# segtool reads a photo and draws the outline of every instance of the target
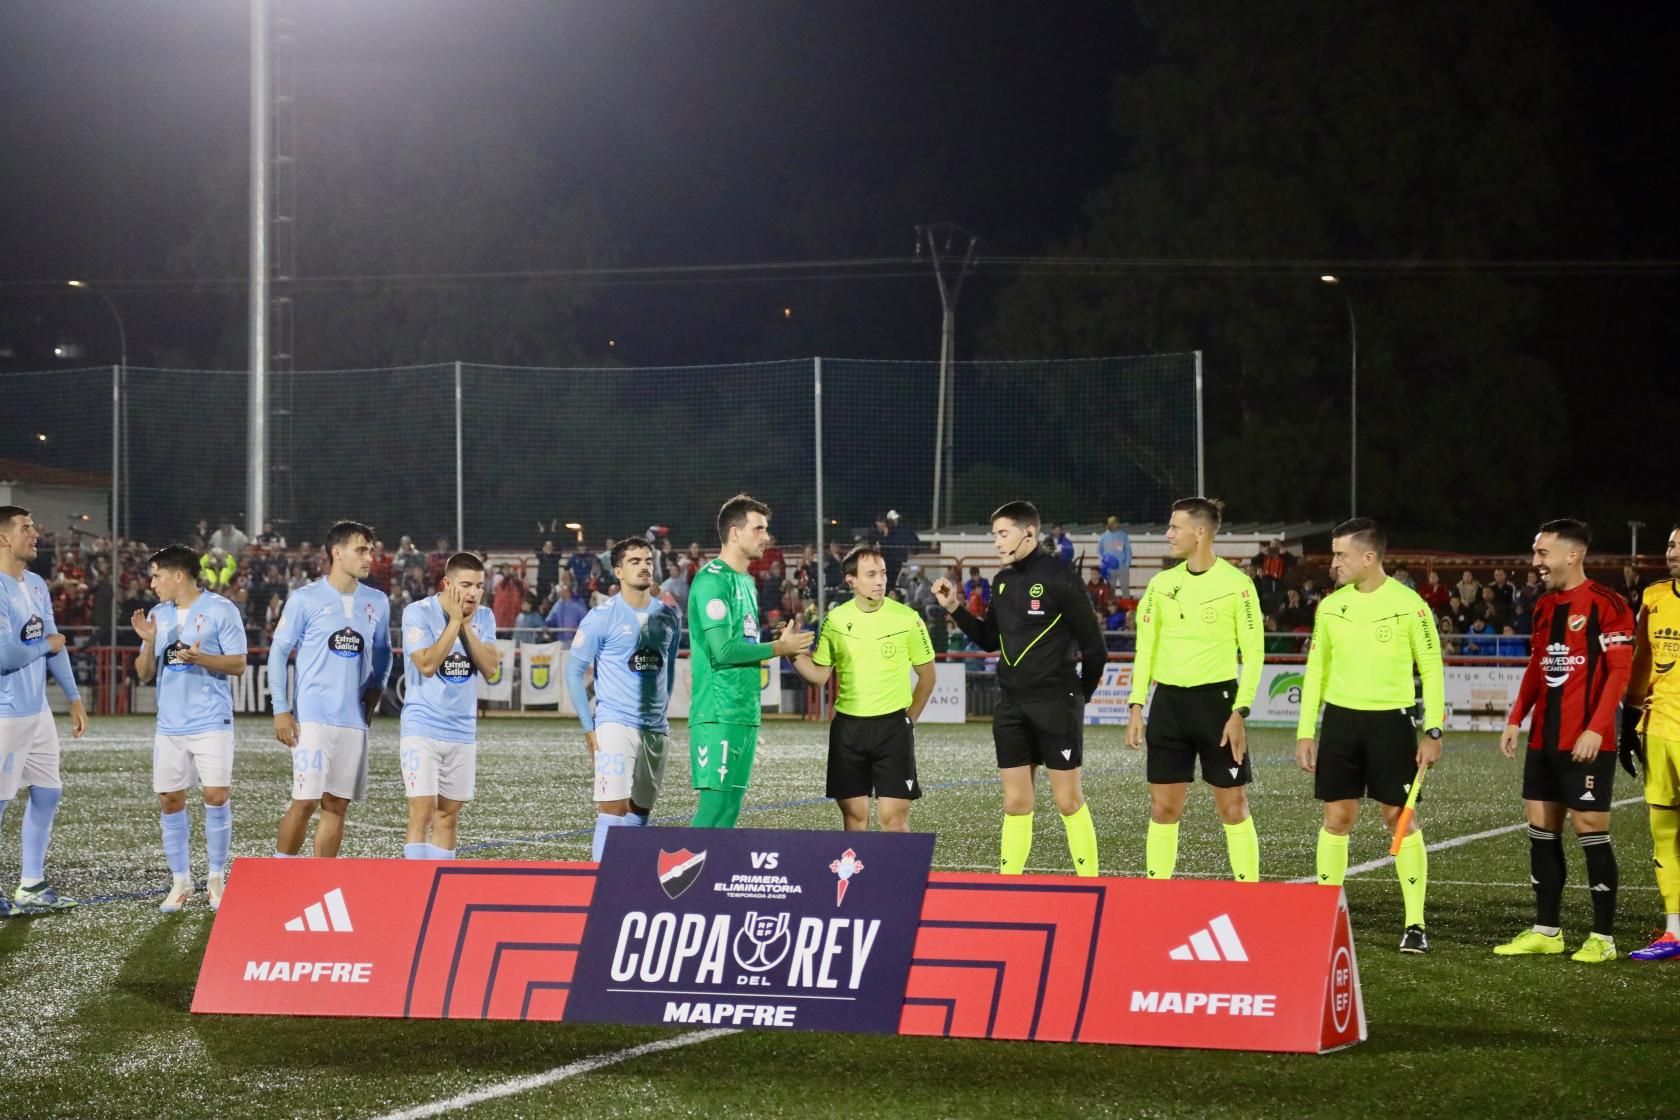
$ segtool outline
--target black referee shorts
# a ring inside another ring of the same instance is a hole
[[[1248,754],[1238,764],[1229,746],[1220,746],[1225,727],[1233,710],[1236,681],[1187,687],[1157,684],[1146,725],[1146,781],[1151,784],[1179,784],[1193,782],[1199,761],[1204,782],[1214,787],[1232,788],[1248,784],[1253,778]]]
[[[1039,764],[1054,770],[1072,770],[1082,766],[1082,739],[1084,722],[1084,700],[1077,694],[1022,701],[1016,700],[1004,694],[1000,699],[993,716],[993,734],[998,768],[1005,769]]]
[[[1385,805],[1403,806],[1408,798],[1410,785],[1416,775],[1417,734],[1409,709],[1357,710],[1326,704],[1321,728],[1313,794],[1320,801],[1357,800],[1367,796]]]
[[[1617,767],[1615,750],[1601,749],[1591,762],[1581,763],[1574,761],[1569,750],[1549,749],[1543,747],[1529,747],[1525,752],[1522,795],[1525,800],[1561,803],[1576,811],[1590,812],[1610,810]]]
[[[872,796],[918,800],[922,793],[916,770],[912,725],[905,709],[878,716],[857,718],[837,711],[830,725],[825,796],[836,800]]]

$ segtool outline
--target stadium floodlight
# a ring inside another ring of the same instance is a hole
[[[1321,282],[1330,285],[1336,285],[1340,282],[1338,276],[1331,274],[1324,274],[1319,277]]]
[[[44,443],[48,441],[48,435],[43,432],[35,432],[35,438],[37,442]]]
[[[572,521],[564,523],[564,527],[576,533],[578,543],[581,545],[584,543],[584,527],[582,523]]]

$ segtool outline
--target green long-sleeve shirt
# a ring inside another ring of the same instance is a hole
[[[1133,665],[1130,704],[1144,704],[1152,681],[1184,688],[1238,679],[1234,708],[1252,706],[1259,684],[1264,653],[1264,633],[1258,596],[1251,579],[1225,560],[1216,558],[1210,569],[1194,574],[1184,562],[1151,577],[1137,612],[1137,654]]]
[[[1352,585],[1344,586],[1322,600],[1317,611],[1301,700],[1298,738],[1314,738],[1321,701],[1344,708],[1369,711],[1410,707],[1415,701],[1413,665],[1422,684],[1425,729],[1442,727],[1444,704],[1442,654],[1433,613],[1417,593],[1394,579],[1387,579],[1375,590],[1365,594]]]

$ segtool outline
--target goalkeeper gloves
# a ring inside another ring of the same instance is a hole
[[[1618,752],[1621,765],[1631,777],[1637,778],[1646,763],[1645,745],[1639,729],[1644,714],[1641,708],[1633,705],[1624,705],[1622,709],[1621,725]]]

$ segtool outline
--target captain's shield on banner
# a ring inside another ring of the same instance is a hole
[[[660,1024],[699,1024],[894,1033],[897,1029],[934,843],[933,835],[735,830],[611,830],[574,978],[567,1016],[572,1021]]]

